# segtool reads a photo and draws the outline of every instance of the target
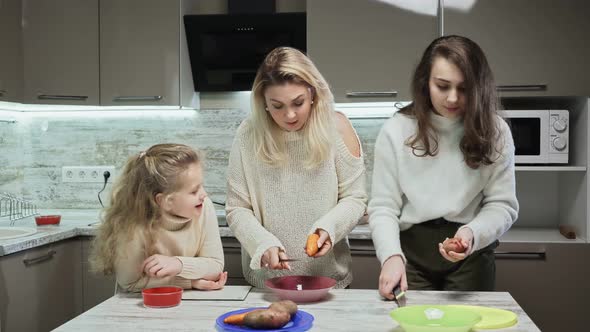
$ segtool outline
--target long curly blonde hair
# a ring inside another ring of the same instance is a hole
[[[331,152],[334,126],[334,100],[328,84],[311,60],[304,54],[295,48],[285,47],[278,47],[271,51],[266,57],[258,69],[252,88],[252,115],[254,144],[259,158],[266,163],[273,165],[280,165],[288,159],[285,152],[285,143],[280,138],[280,129],[266,110],[264,94],[268,87],[290,83],[307,85],[312,92],[314,102],[308,119],[303,128],[305,138],[304,143],[308,158],[304,162],[305,168],[313,168],[319,165],[328,158]]]
[[[155,198],[158,193],[169,194],[178,190],[181,186],[180,176],[190,165],[201,162],[199,153],[188,146],[180,144],[157,144],[142,152],[129,158],[120,177],[113,187],[110,204],[103,212],[102,219],[98,234],[92,244],[90,260],[92,270],[107,275],[114,273],[115,265],[119,244],[131,240],[135,232],[143,232],[148,240],[145,247],[145,258],[154,254],[152,247],[154,241],[152,233],[161,217],[161,210]]]

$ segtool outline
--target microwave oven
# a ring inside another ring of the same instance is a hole
[[[503,116],[509,124],[511,129],[515,147],[515,164],[567,164],[569,152],[569,110],[507,110],[503,112]]]

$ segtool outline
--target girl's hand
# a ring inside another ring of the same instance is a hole
[[[198,289],[201,290],[215,290],[222,289],[224,286],[227,280],[227,272],[223,272],[218,275],[217,280],[212,280],[200,279],[192,280],[191,283],[192,288]]]
[[[379,278],[379,291],[380,295],[387,299],[391,300],[396,299],[392,292],[395,287],[399,284],[402,291],[406,292],[408,288],[406,276],[405,265],[400,255],[394,255],[387,259],[383,265],[381,271]]]
[[[278,247],[271,247],[262,255],[261,260],[261,267],[270,269],[279,270],[286,269],[291,270],[290,266],[289,266],[288,262],[279,262],[283,259],[289,259],[285,252]]]
[[[332,247],[332,245],[328,232],[322,229],[318,229],[316,232],[319,236],[319,238],[317,242],[319,250],[313,257],[316,258],[324,256]]]
[[[152,277],[161,278],[171,276],[175,276],[179,274],[182,270],[183,265],[179,258],[175,257],[166,256],[164,255],[156,254],[151,256],[144,260],[142,264],[142,271],[144,271],[147,276]]]
[[[473,234],[472,230],[468,227],[463,227],[457,231],[454,237],[460,240],[462,245],[465,249],[464,253],[459,253],[452,251],[447,252],[443,247],[443,243],[439,243],[439,251],[442,256],[449,261],[453,262],[457,262],[465,259],[468,255],[470,253],[473,241]]]

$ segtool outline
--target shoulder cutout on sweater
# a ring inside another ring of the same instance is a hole
[[[361,150],[359,141],[356,133],[351,123],[348,119],[343,113],[339,112],[335,112],[335,121],[337,130],[342,138],[345,144],[352,155],[356,157],[360,157]]]

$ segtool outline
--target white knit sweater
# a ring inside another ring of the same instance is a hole
[[[162,219],[154,231],[154,249],[157,254],[178,257],[182,263],[182,270],[176,277],[150,278],[141,271],[141,265],[148,255],[145,251],[147,240],[144,233],[139,231],[133,234],[132,239],[118,245],[116,264],[116,276],[119,286],[128,291],[137,292],[144,288],[168,285],[175,285],[187,289],[191,289],[191,280],[206,278],[210,279],[215,277],[223,271],[224,263],[223,250],[214,205],[208,197],[203,204],[203,209],[200,216],[191,219],[173,218]]]
[[[375,156],[371,200],[368,207],[369,219],[374,244],[381,264],[392,255],[401,254],[405,261],[401,248],[399,233],[415,224],[442,217],[450,221],[466,224],[474,232],[474,243],[471,252],[485,247],[497,239],[510,228],[517,218],[519,207],[515,192],[514,145],[509,127],[502,119],[498,118],[502,128],[501,153],[491,159],[498,158],[493,164],[475,169],[469,168],[465,162],[459,144],[464,132],[461,118],[450,119],[437,115],[433,111],[431,118],[438,136],[438,154],[433,157],[416,157],[405,143],[407,139],[416,133],[417,123],[413,117],[398,113],[384,123],[375,145]]]
[[[274,168],[258,159],[253,146],[251,124],[247,118],[238,129],[229,158],[226,211],[228,224],[242,246],[242,266],[244,275],[248,282],[257,287],[264,287],[264,280],[282,275],[318,275],[331,277],[337,280],[337,287],[346,287],[352,280],[350,252],[347,235],[356,225],[366,210],[365,166],[362,158],[357,158],[351,154],[339,134],[335,132],[332,156],[320,166],[307,171],[302,164],[306,158],[302,132],[283,132],[289,159],[286,165]],[[307,236],[319,228],[327,230],[334,247],[325,256],[318,258],[309,258],[304,251]],[[281,270],[271,270],[260,267],[261,257],[265,251],[274,246],[284,249],[289,257],[302,260],[290,264],[293,271]]]

